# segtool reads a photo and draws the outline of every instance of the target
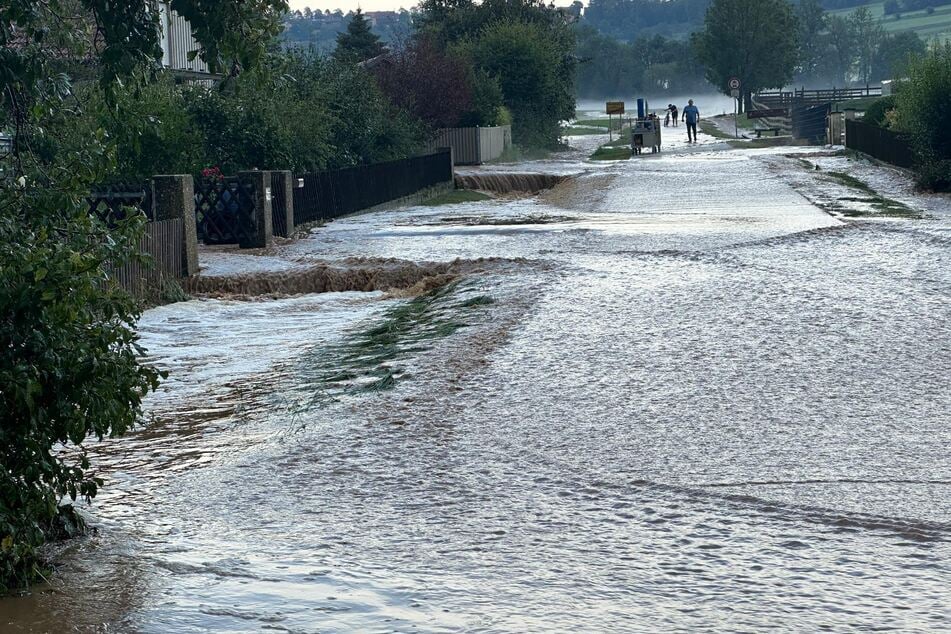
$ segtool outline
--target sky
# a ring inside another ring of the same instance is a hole
[[[419,0],[288,0],[292,10],[309,7],[313,10],[319,9],[322,11],[326,9],[334,10],[339,8],[345,13],[355,9],[359,6],[364,11],[396,10],[402,7],[408,10],[417,4]]]
[[[396,10],[402,7],[408,10],[418,4],[419,0],[289,0],[289,4],[292,10],[303,9],[308,6],[313,10],[323,10],[328,9],[332,11],[339,8],[345,13],[355,9],[359,6],[364,11]],[[559,5],[569,5],[571,0],[565,0],[561,2],[555,2]]]

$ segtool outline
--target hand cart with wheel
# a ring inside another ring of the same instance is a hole
[[[653,154],[661,151],[661,128],[659,118],[653,115],[649,115],[643,118],[639,117],[634,121],[631,134],[631,142],[632,154],[637,155],[641,154],[645,148],[649,148]]]

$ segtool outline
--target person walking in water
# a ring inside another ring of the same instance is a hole
[[[690,142],[697,143],[697,126],[700,116],[699,110],[694,104],[692,98],[684,109],[682,114],[687,127],[688,139],[688,143]]]

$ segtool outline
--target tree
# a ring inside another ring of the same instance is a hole
[[[913,59],[924,56],[928,50],[924,41],[913,31],[904,31],[893,34],[886,35],[881,39],[877,47],[872,61],[871,80],[876,82],[884,80],[900,78],[904,73],[908,65]]]
[[[464,58],[439,48],[430,38],[422,37],[414,40],[406,47],[397,51],[387,60],[372,69],[381,88],[394,104],[435,128],[446,128],[464,125],[495,126],[501,101],[501,93],[497,92],[495,103],[476,103],[479,89],[475,70]]]
[[[855,51],[856,47],[854,32],[848,19],[840,16],[829,16],[827,23],[828,32],[827,36],[828,46],[828,53],[827,64],[829,68],[829,73],[836,85],[843,86],[847,84],[852,76],[853,68],[855,64],[856,55]]]
[[[458,48],[473,64],[499,81],[505,104],[513,113],[513,139],[522,144],[534,147],[554,147],[560,135],[560,121],[570,118],[574,110],[574,93],[572,84],[565,82],[560,73],[560,58],[562,53],[541,25],[519,21],[510,22],[504,21],[487,26],[478,38]]]
[[[372,32],[369,22],[363,14],[359,7],[351,18],[345,31],[337,36],[337,45],[333,56],[338,59],[353,62],[361,62],[381,55],[385,50],[378,36]]]
[[[513,138],[517,143],[539,147],[556,147],[560,134],[559,122],[573,117],[575,98],[575,35],[563,13],[539,0],[484,0],[478,4],[470,0],[423,0],[417,22],[418,34],[464,57],[476,72],[476,77],[489,76],[501,89],[504,104],[511,112],[513,120]],[[478,94],[490,96],[493,86],[482,81]]]
[[[7,0],[0,4],[0,128],[13,131],[13,150],[0,157],[0,435],[0,591],[28,585],[43,573],[38,548],[65,527],[76,528],[81,522],[64,499],[93,498],[102,482],[93,471],[84,447],[88,439],[122,435],[140,419],[142,398],[157,385],[160,373],[142,363],[143,353],[133,328],[142,308],[111,281],[106,271],[134,257],[144,218],[133,214],[111,226],[91,213],[85,200],[90,188],[114,171],[117,146],[101,127],[88,136],[82,146],[66,151],[45,152],[58,141],[50,137],[50,123],[75,119],[82,111],[71,77],[94,72],[116,119],[124,119],[123,96],[140,89],[150,77],[160,55],[157,8],[152,2],[104,2],[100,0]],[[287,7],[283,0],[224,1],[172,0],[171,6],[190,20],[208,64],[233,74],[253,67]],[[222,31],[242,34],[214,39]],[[82,63],[95,56],[97,65]]]
[[[787,0],[714,0],[707,11],[703,30],[693,35],[693,41],[698,57],[705,67],[707,79],[725,94],[730,94],[729,79],[734,76],[740,79],[743,96],[741,107],[749,107],[752,93],[761,89],[782,87],[791,79],[797,62],[797,21]]]
[[[860,81],[867,84],[871,81],[873,62],[879,45],[885,37],[885,32],[883,27],[872,15],[868,8],[863,6],[853,12],[849,18],[849,24],[855,46],[856,60],[856,67]]]
[[[912,62],[908,69],[908,78],[901,86],[896,96],[899,128],[910,134],[918,159],[919,184],[926,188],[936,190],[951,190],[951,135],[947,134],[951,127],[951,43],[938,46],[927,55]]]
[[[799,72],[801,76],[811,77],[815,75],[820,67],[825,53],[825,43],[823,37],[823,32],[826,27],[826,14],[818,0],[801,0],[796,10],[799,42]]]

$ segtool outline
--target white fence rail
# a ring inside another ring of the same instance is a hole
[[[456,128],[447,128],[438,130],[436,137],[430,145],[430,149],[450,146],[453,150],[453,160],[455,165],[476,165],[497,159],[511,146],[511,126]]]

